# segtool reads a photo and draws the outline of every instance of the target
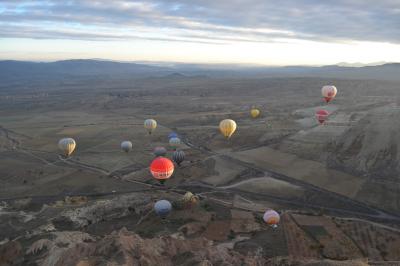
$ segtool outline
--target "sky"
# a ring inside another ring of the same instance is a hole
[[[44,61],[84,58],[97,58],[122,61],[147,61],[162,62],[254,64],[259,65],[328,65],[343,62],[400,62],[400,0],[218,0],[150,0],[146,1],[110,0],[40,0],[32,1],[16,0],[12,1],[0,0],[0,59]]]

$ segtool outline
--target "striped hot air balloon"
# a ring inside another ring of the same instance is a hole
[[[264,213],[263,218],[263,219],[267,224],[272,226],[275,227],[277,226],[280,220],[280,216],[276,211],[272,210],[268,210]]]
[[[171,138],[169,141],[169,145],[175,150],[180,146],[181,142],[181,140],[179,138],[175,137]]]
[[[174,165],[170,159],[163,157],[156,157],[152,162],[150,166],[150,171],[154,178],[156,179],[162,184],[168,179],[171,177],[174,171]]]
[[[185,155],[184,151],[180,150],[176,150],[173,154],[172,157],[173,161],[177,163],[178,166],[180,166],[180,164],[184,161],[185,157]]]
[[[151,134],[152,134],[152,132],[156,129],[157,125],[157,124],[156,120],[152,119],[146,119],[144,122],[144,128],[147,129],[148,133]]]
[[[75,149],[76,147],[76,143],[74,139],[70,138],[63,138],[58,142],[58,146],[59,148],[66,157],[70,156]]]

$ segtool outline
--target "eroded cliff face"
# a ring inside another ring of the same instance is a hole
[[[388,106],[375,109],[367,113],[364,118],[359,121],[333,142],[329,146],[328,151],[329,155],[327,160],[328,166],[342,169],[349,172],[374,178],[396,179],[399,180],[400,166],[400,157],[398,153],[398,147],[400,147],[400,109],[392,106]]]
[[[10,242],[2,246],[0,250],[0,265],[22,265],[26,263],[47,266],[57,266],[72,265],[83,266],[106,265],[133,265],[149,266],[158,265],[168,266],[179,265],[199,265],[203,266],[220,265],[246,265],[250,266],[267,265],[311,265],[315,266],[320,265],[332,266],[339,265],[343,266],[352,265],[362,266],[367,264],[362,260],[341,261],[306,259],[297,260],[286,257],[265,258],[255,255],[244,255],[219,244],[215,244],[211,241],[204,238],[182,239],[177,236],[168,236],[146,239],[124,228],[111,234],[99,239],[82,232],[72,231],[59,232],[55,233],[49,238],[40,239],[32,243],[29,249],[24,252],[17,240]]]
[[[244,262],[247,265],[262,265],[266,261],[262,258],[248,257],[240,254],[221,245],[216,245],[211,241],[201,237],[192,239],[184,239],[178,235],[172,235],[146,239],[141,237],[135,233],[124,228],[119,231],[116,231],[98,240],[87,234],[79,232],[62,232],[54,233],[52,239],[42,239],[35,241],[27,251],[28,257],[35,261],[40,265],[135,265],[216,265],[242,265]],[[15,245],[11,245],[9,249],[17,247]],[[10,251],[7,253],[14,253]]]

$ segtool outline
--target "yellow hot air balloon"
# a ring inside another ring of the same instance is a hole
[[[225,119],[220,122],[219,127],[222,134],[228,139],[230,138],[235,131],[237,127],[236,122],[233,120],[229,119]]]
[[[59,148],[63,153],[66,157],[70,156],[75,149],[76,145],[76,144],[75,140],[71,138],[63,138],[58,142],[58,146]]]
[[[189,208],[193,207],[198,203],[199,199],[199,198],[192,193],[190,192],[186,192],[182,198],[182,200],[184,204],[185,207]]]
[[[253,118],[257,118],[260,114],[260,110],[255,108],[252,108],[250,112],[250,113],[252,117]]]
[[[144,128],[147,129],[149,134],[150,134],[154,131],[157,126],[157,124],[156,120],[152,119],[146,119],[144,122]]]

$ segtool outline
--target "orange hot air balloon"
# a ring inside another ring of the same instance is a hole
[[[162,184],[168,179],[171,177],[174,171],[174,165],[172,161],[167,158],[163,157],[156,157],[152,162],[150,166],[150,170],[152,175],[156,179]]]
[[[329,85],[325,85],[327,86],[323,86],[321,90],[322,95],[327,103],[329,102],[336,96],[337,92],[337,88],[335,86]]]
[[[325,110],[318,110],[316,113],[316,118],[320,124],[323,124],[327,119],[329,115],[329,112]]]

